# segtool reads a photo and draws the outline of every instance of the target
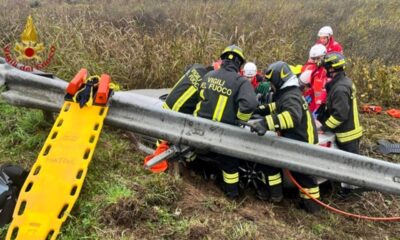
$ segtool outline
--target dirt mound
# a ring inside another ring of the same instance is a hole
[[[197,225],[199,226],[192,226],[190,229],[188,237],[190,239],[202,239],[206,237],[209,233],[210,231],[209,227],[205,226]]]
[[[155,215],[151,208],[146,207],[142,202],[134,198],[125,197],[118,200],[118,203],[112,204],[105,208],[103,213],[102,222],[108,225],[114,225],[126,228],[134,228],[144,221],[151,220],[155,220]]]
[[[121,235],[130,234],[136,239],[230,239],[377,239],[396,239],[400,234],[399,223],[391,222],[371,222],[344,217],[330,212],[324,209],[317,215],[311,215],[298,208],[298,190],[293,188],[293,194],[286,192],[284,201],[278,204],[263,202],[256,199],[253,191],[246,191],[242,199],[236,202],[229,201],[211,178],[201,173],[194,174],[186,168],[181,172],[184,176],[179,180],[166,174],[156,175],[146,175],[134,179],[130,188],[134,193],[131,197],[122,199],[116,203],[108,206],[103,212],[102,221]],[[371,191],[367,192],[358,192],[345,199],[338,198],[336,194],[339,186],[333,185],[321,186],[322,200],[330,205],[349,212],[379,217],[400,215],[399,197]],[[375,140],[387,136],[380,132],[388,130],[377,127],[369,127],[366,135],[371,139]],[[385,156],[384,159],[399,162],[398,156]],[[378,120],[389,121],[393,120],[385,116],[379,116]],[[363,143],[364,154],[366,143],[374,145],[375,141],[371,140]],[[376,151],[369,151],[366,155],[375,156]],[[364,117],[363,122],[372,122],[370,118]]]

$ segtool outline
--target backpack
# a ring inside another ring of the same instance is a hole
[[[0,228],[7,224],[11,222],[12,217],[20,189],[21,189],[28,174],[24,169],[18,166],[10,164],[6,164],[0,167]]]

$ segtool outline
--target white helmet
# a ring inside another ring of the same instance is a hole
[[[325,26],[323,27],[319,30],[318,35],[320,37],[329,37],[333,35],[333,31],[331,27],[329,26]]]
[[[252,62],[247,62],[244,66],[243,70],[245,78],[246,77],[254,77],[256,75],[257,71],[257,66]]]
[[[315,44],[310,50],[309,54],[309,58],[313,58],[320,57],[326,55],[327,51],[325,46],[321,44]]]

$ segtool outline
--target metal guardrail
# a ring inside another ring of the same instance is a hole
[[[0,66],[0,86],[5,84],[7,88],[7,91],[2,93],[3,98],[9,103],[13,105],[46,110],[57,112],[60,110],[64,101],[65,89],[69,83],[65,81],[57,78],[53,79],[44,77],[19,70],[7,64],[3,63]]]
[[[229,156],[234,156],[242,159],[288,169],[369,188],[396,194],[400,194],[400,165],[376,159],[332,149],[315,146],[297,141],[274,136],[266,136],[260,137],[244,129],[229,125],[161,109],[157,99],[129,92],[116,92],[111,100],[108,115],[106,119],[106,124],[125,129],[145,135],[167,140],[175,144],[190,146],[199,150],[215,152]],[[63,101],[64,91],[67,85],[65,81],[37,76],[11,68],[5,64],[0,64],[0,84],[5,82],[6,90],[1,95],[7,102],[14,105],[35,108],[52,111],[59,111]]]

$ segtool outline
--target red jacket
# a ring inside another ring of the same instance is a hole
[[[319,67],[314,63],[310,61],[306,61],[308,62],[303,66],[302,71],[303,74],[306,71],[311,71],[310,79],[308,81],[311,87],[306,90],[303,94],[306,98],[311,98],[311,102],[309,103],[309,107],[311,112],[315,112],[320,106],[322,104],[326,102],[327,94],[325,87],[325,85],[327,81],[326,70],[321,66]]]
[[[252,78],[251,83],[251,84],[255,90],[258,86],[259,84],[259,82],[257,80],[257,75],[256,75]]]
[[[333,36],[332,35],[329,39],[328,44],[325,46],[327,50],[327,53],[334,52],[338,52],[342,54],[343,54],[343,49],[341,45],[337,42],[335,41]],[[318,44],[322,44],[322,42],[318,39],[316,43]]]

